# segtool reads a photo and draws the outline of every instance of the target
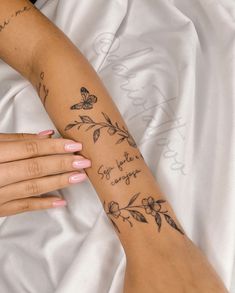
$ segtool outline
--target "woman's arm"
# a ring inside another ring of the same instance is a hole
[[[92,160],[92,166],[85,171],[94,186],[108,216],[116,230],[127,256],[127,265],[125,287],[126,292],[183,292],[184,288],[188,292],[226,292],[220,280],[208,263],[205,258],[186,236],[175,215],[146,164],[136,144],[112,99],[96,73],[87,60],[70,40],[30,3],[24,0],[1,0],[0,5],[0,57],[17,70],[32,83],[52,120],[63,137],[81,141],[84,146],[80,154]]]

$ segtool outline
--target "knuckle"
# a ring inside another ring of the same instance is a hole
[[[30,177],[37,177],[42,175],[43,173],[42,165],[37,161],[39,160],[30,160],[32,161],[28,162],[27,169],[27,171]]]
[[[54,154],[59,153],[61,153],[62,148],[61,145],[62,139],[60,138],[55,138],[53,139],[52,139],[49,141],[51,150]]]
[[[73,163],[74,159],[72,155],[64,155],[60,156],[59,160],[59,164],[58,168],[59,167],[61,171],[68,171],[73,170],[72,165],[72,161]]]
[[[19,200],[18,205],[17,207],[19,211],[26,211],[30,210],[31,206],[30,204],[30,200],[22,200],[24,201],[20,201]]]
[[[39,152],[38,142],[34,141],[29,141],[25,142],[25,147],[27,154],[29,154],[31,156],[38,156]]]
[[[66,175],[65,174],[61,174],[57,176],[57,185],[59,189],[63,188],[67,185],[69,184],[68,181],[68,179]]]
[[[39,185],[36,181],[33,181],[26,183],[25,187],[25,191],[27,195],[39,195],[40,193],[40,189]]]
[[[60,160],[59,167],[61,171],[67,170],[68,166],[67,160],[66,159],[62,157],[61,159],[60,157]]]
[[[19,140],[24,139],[22,140],[27,139],[27,135],[24,133],[17,133],[16,135],[17,139],[21,139]]]

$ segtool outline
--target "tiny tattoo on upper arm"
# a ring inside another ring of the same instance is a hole
[[[162,219],[165,219],[166,223],[174,229],[183,235],[184,233],[178,226],[169,214],[168,210],[163,208],[162,204],[163,205],[166,201],[162,199],[155,199],[151,196],[142,199],[141,204],[134,204],[138,197],[139,197],[140,193],[138,193],[133,195],[126,206],[120,207],[119,203],[115,201],[108,202],[107,210],[106,208],[106,204],[104,201],[104,208],[109,218],[116,229],[120,234],[120,230],[116,222],[116,220],[120,219],[124,222],[128,223],[133,228],[133,220],[143,223],[148,223],[146,216],[150,216],[154,217],[158,232],[162,231],[161,230],[162,224]]]
[[[102,113],[104,120],[105,121],[99,122],[92,121],[94,120],[88,116],[83,115],[79,115],[80,119],[80,121],[76,121],[76,120],[72,123],[68,124],[65,129],[66,132],[76,126],[78,130],[84,125],[88,126],[86,130],[87,131],[93,128],[94,132],[93,133],[93,140],[95,144],[100,137],[101,131],[103,129],[107,129],[107,132],[110,136],[117,135],[119,136],[119,138],[116,142],[116,144],[119,144],[125,141],[131,146],[136,148],[137,146],[133,138],[127,129],[123,126],[122,127],[116,122],[112,122],[108,115],[103,112]]]
[[[0,22],[0,32],[4,30],[5,28],[10,22],[12,18],[16,17],[21,14],[32,9],[32,8],[36,8],[34,7],[25,6],[20,9],[11,14],[9,18],[4,20],[1,24]]]
[[[97,97],[95,95],[91,95],[88,90],[84,87],[83,86],[80,90],[81,95],[82,97],[82,101],[72,106],[71,107],[72,110],[76,110],[80,109],[89,110],[93,108],[93,104],[97,102]]]
[[[49,92],[49,90],[46,85],[44,79],[45,73],[43,71],[41,73],[40,72],[39,83],[37,87],[38,94],[42,99],[43,104],[45,107],[46,100],[48,96]]]

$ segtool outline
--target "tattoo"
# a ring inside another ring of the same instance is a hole
[[[16,11],[14,16],[17,16],[23,13],[24,12],[28,11],[33,7],[29,7],[25,6],[23,8]],[[13,15],[12,16],[13,18]]]
[[[111,186],[112,184],[113,186],[122,181],[124,181],[126,185],[129,185],[130,184],[130,180],[133,176],[133,178],[137,178],[137,174],[141,172],[141,170],[137,169],[134,170],[129,172],[128,172],[124,175],[122,175],[119,177],[115,179],[111,182]]]
[[[83,86],[80,90],[81,96],[82,96],[82,100],[81,102],[76,104],[70,107],[72,108],[69,109],[75,110],[84,109],[84,110],[88,110],[93,108],[93,104],[97,102],[97,97],[94,95],[90,95],[89,91],[84,87]]]
[[[39,83],[37,87],[38,95],[42,98],[43,104],[45,107],[46,100],[48,96],[49,92],[49,90],[46,85],[44,81],[44,74],[45,76],[44,72],[41,72],[40,75],[40,79]]]
[[[135,160],[143,159],[143,158],[142,154],[138,155],[130,156],[130,154],[128,152],[124,152],[124,159],[122,160],[116,160],[116,164],[119,170],[122,171],[123,171],[124,166],[129,163],[134,161]]]
[[[21,14],[32,9],[32,7],[24,6],[24,7],[16,11],[12,14],[11,15],[8,19],[6,19],[1,23],[0,24],[0,32],[4,30],[4,29],[10,22],[12,18],[16,17]]]
[[[101,176],[101,179],[105,179],[104,178],[107,180],[110,180],[111,176],[111,173],[113,169],[114,171],[115,167],[104,167],[103,163],[98,169],[97,173]]]
[[[9,19],[7,20],[3,20],[5,21],[1,24],[0,25],[0,32],[9,24],[10,20]]]
[[[137,174],[141,172],[141,170],[137,169],[132,170],[125,173],[125,175],[120,175],[117,177],[113,179],[113,170],[116,171],[123,172],[126,165],[136,160],[142,159],[143,157],[141,154],[132,156],[127,152],[124,152],[124,159],[118,160],[115,161],[116,165],[109,166],[107,167],[102,164],[98,169],[97,171],[98,175],[100,175],[101,180],[106,179],[108,182],[111,178],[110,184],[114,186],[115,185],[121,182],[123,182],[127,185],[131,184],[130,183],[131,178],[137,178]]]
[[[159,233],[161,231],[162,223],[162,219],[165,219],[166,223],[179,232],[184,236],[184,232],[180,229],[172,218],[169,214],[168,210],[163,209],[162,205],[167,201],[160,199],[157,200],[150,196],[147,198],[142,199],[142,204],[133,205],[141,193],[136,193],[138,194],[133,195],[128,204],[121,208],[117,202],[113,201],[108,203],[108,207],[106,211],[106,204],[104,201],[104,208],[109,218],[116,229],[120,234],[120,230],[117,225],[115,220],[121,219],[123,222],[127,222],[133,228],[133,220],[143,223],[148,223],[147,219],[143,213],[139,211],[140,209],[144,210],[145,214],[154,217],[157,228]]]
[[[101,133],[101,129],[107,129],[107,132],[110,136],[117,135],[120,137],[116,142],[116,144],[119,144],[123,142],[123,141],[127,141],[129,145],[136,148],[137,146],[132,136],[124,126],[120,127],[118,123],[117,122],[113,123],[107,114],[106,114],[102,112],[102,114],[104,117],[105,121],[103,122],[96,122],[92,120],[89,116],[85,116],[79,115],[81,121],[75,121],[71,123],[66,126],[65,131],[67,131],[76,126],[78,130],[79,130],[81,126],[85,125],[89,127],[85,130],[87,131],[93,128],[94,129],[93,136],[93,140],[95,144],[98,139],[99,139]]]

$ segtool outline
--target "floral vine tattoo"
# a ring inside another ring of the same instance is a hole
[[[165,219],[166,223],[179,232],[184,236],[184,232],[179,228],[175,222],[168,213],[168,211],[161,206],[167,201],[160,199],[157,200],[150,196],[147,198],[142,199],[142,204],[134,205],[134,203],[137,199],[140,193],[136,193],[138,194],[133,195],[128,204],[121,208],[117,202],[111,201],[108,206],[106,211],[106,204],[104,201],[104,208],[112,223],[116,230],[120,233],[120,230],[114,220],[121,219],[125,222],[129,223],[130,227],[133,227],[133,220],[144,223],[148,223],[147,219],[143,213],[138,210],[143,209],[146,214],[154,217],[159,233],[162,226],[162,219]]]
[[[104,117],[105,121],[103,122],[96,122],[92,120],[89,116],[81,115],[79,115],[81,121],[75,121],[71,123],[66,126],[65,131],[67,131],[73,128],[73,127],[77,127],[78,130],[84,125],[88,126],[86,130],[87,131],[93,128],[94,132],[93,133],[93,140],[95,144],[99,138],[101,133],[101,129],[107,129],[108,134],[111,136],[115,135],[115,134],[119,136],[119,138],[116,142],[116,144],[119,144],[125,141],[131,146],[136,148],[137,146],[133,138],[126,128],[123,125],[121,128],[117,122],[113,123],[107,114],[101,112]]]
[[[41,98],[42,96],[43,104],[44,105],[45,105],[47,97],[48,97],[49,91],[49,90],[45,84],[44,79],[44,74],[45,76],[44,72],[41,72],[40,75],[40,80],[37,88],[38,94]]]
[[[89,91],[84,87],[83,86],[80,90],[81,96],[82,96],[82,100],[81,102],[76,104],[72,106],[71,107],[72,110],[76,110],[81,109],[88,110],[93,108],[93,104],[97,102],[97,97],[94,95],[90,95]]]

